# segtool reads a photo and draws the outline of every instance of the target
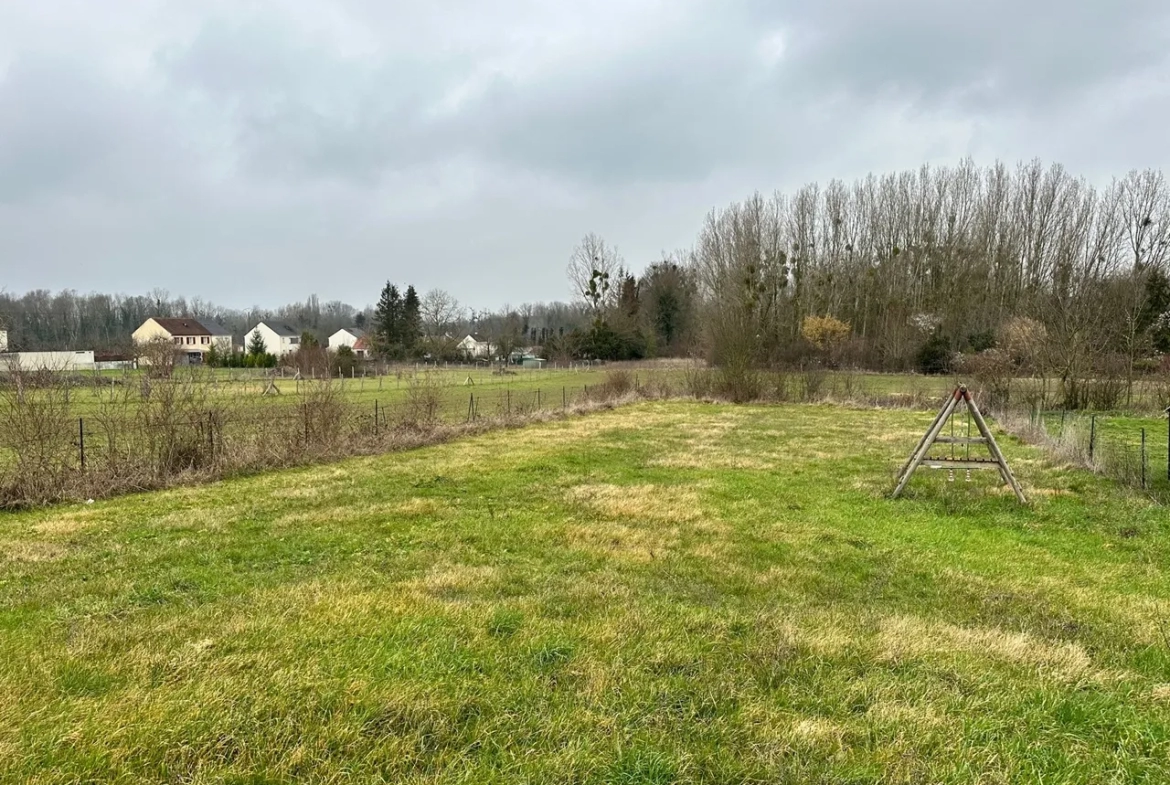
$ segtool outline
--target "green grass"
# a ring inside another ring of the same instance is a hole
[[[1086,472],[1050,464],[1038,451],[1002,436],[1002,445],[1034,503],[1022,508],[984,472],[968,483],[924,470],[901,501],[887,500],[891,480],[932,414],[806,406],[743,407],[656,402],[415,451],[0,518],[0,780],[16,782],[849,782],[1164,782],[1170,779],[1170,586],[1163,568],[1170,558],[1165,511]]]

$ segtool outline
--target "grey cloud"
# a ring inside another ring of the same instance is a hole
[[[193,288],[191,295],[265,301],[302,296],[306,287],[363,303],[387,276],[423,276],[480,305],[564,295],[557,282],[573,242],[592,229],[625,248],[635,265],[689,241],[707,209],[752,192],[974,154],[983,159],[1050,157],[1097,178],[1131,166],[1160,166],[1168,162],[1159,131],[1170,119],[1170,97],[1164,83],[1144,75],[1165,74],[1169,7],[1155,0],[1067,3],[1050,0],[974,3],[848,0],[820,3],[693,0],[596,3],[581,7],[538,2],[389,4],[365,0],[293,3],[259,1],[246,6],[225,2],[204,13],[185,3],[164,4],[149,24],[119,23],[104,39],[70,31],[68,47],[53,46],[52,24],[23,9],[21,38],[5,39],[5,12],[0,9],[0,50],[14,53],[0,75],[0,258],[8,287]],[[167,267],[196,262],[206,274],[194,281]],[[224,284],[250,278],[266,284],[254,294]],[[343,264],[346,275],[319,277]]]

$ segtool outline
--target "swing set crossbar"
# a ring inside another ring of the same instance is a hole
[[[919,466],[932,469],[998,469],[999,465],[996,461],[992,460],[969,459],[971,460],[939,458],[941,459],[925,458]]]

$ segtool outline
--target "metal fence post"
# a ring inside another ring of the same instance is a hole
[[[1091,415],[1091,425],[1089,445],[1089,456],[1091,462],[1094,457],[1096,437],[1096,414]]]
[[[376,437],[379,432],[379,403],[377,398],[374,403],[374,433]]]
[[[84,419],[79,417],[79,444],[80,466],[81,470],[84,471],[86,467],[86,462],[84,434]]]
[[[567,409],[567,393],[566,388],[564,385],[562,388],[562,410]]]
[[[1141,432],[1141,486],[1144,490],[1146,487],[1146,463],[1147,459],[1146,444],[1146,429],[1142,427]]]

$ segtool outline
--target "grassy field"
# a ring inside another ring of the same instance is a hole
[[[1026,509],[982,474],[969,483],[922,471],[902,501],[885,499],[895,473],[932,414],[806,406],[741,407],[669,401],[650,403],[399,454],[0,517],[0,780],[7,782],[602,782],[629,783],[1165,782],[1170,780],[1170,586],[1164,572],[1170,553],[1165,511],[1086,472],[1049,464],[1039,452],[1004,436],[1003,447],[1034,503]]]

